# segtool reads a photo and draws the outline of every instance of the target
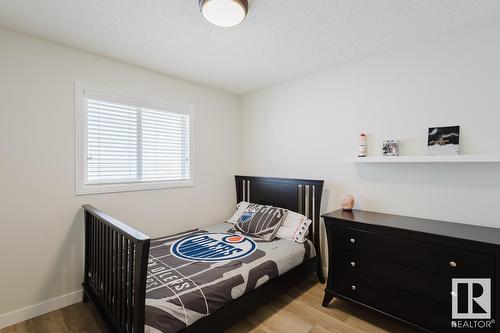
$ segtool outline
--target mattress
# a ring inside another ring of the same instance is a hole
[[[232,224],[224,223],[179,234],[152,240],[147,273],[145,327],[145,333],[173,333],[183,329],[200,319],[211,314],[239,297],[308,260],[316,255],[312,243],[308,240],[302,244],[283,239],[276,239],[270,242],[261,241],[236,234]]]

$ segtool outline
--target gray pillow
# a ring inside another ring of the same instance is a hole
[[[284,209],[271,206],[267,206],[255,204],[250,204],[235,224],[235,229],[242,233],[268,241],[272,241],[275,237],[288,211]]]

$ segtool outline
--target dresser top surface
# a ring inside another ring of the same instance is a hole
[[[425,233],[479,242],[500,245],[500,229],[495,228],[434,220],[404,216],[374,212],[357,210],[349,212],[340,209],[323,215],[323,217],[336,219],[356,223],[361,223],[369,225],[387,227]]]

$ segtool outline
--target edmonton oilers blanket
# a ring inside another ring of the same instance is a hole
[[[146,291],[146,333],[173,333],[183,329],[205,316],[209,315],[235,299],[315,256],[314,248],[308,240],[302,244],[282,239],[276,239],[271,242],[265,242],[238,235],[230,224],[225,223],[168,237],[156,239],[151,242]]]

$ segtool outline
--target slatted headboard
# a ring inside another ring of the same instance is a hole
[[[237,175],[235,178],[236,182],[237,202],[246,201],[259,204],[270,205],[287,209],[304,215],[310,218],[312,222],[310,228],[308,237],[314,244],[318,259],[318,274],[320,280],[324,280],[321,260],[319,223],[320,219],[320,207],[324,180],[312,180],[264,177],[244,176]]]

